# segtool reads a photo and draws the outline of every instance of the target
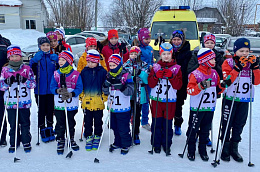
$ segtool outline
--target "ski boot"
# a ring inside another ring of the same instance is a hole
[[[92,150],[97,150],[99,146],[100,140],[101,137],[97,135],[95,135],[94,138],[92,146]]]
[[[203,161],[208,161],[209,159],[208,155],[207,154],[206,145],[204,144],[201,145],[200,144],[198,148],[200,156]]]
[[[195,159],[195,153],[191,152],[188,152],[187,156],[190,161],[194,161]]]
[[[120,147],[113,144],[111,144],[109,149],[109,153],[110,151],[111,153],[115,150],[119,148]]]
[[[11,145],[8,150],[10,154],[11,153],[14,153],[15,151],[15,146],[13,145],[14,146]]]
[[[40,133],[41,137],[41,140],[45,143],[49,142],[49,137],[46,136],[46,128],[42,128],[44,129],[41,129]]]
[[[239,154],[238,149],[238,142],[231,142],[230,150],[230,154],[233,158],[235,161],[239,162],[243,162],[243,159],[241,155]]]
[[[88,136],[86,139],[86,146],[85,147],[86,151],[91,151],[92,150],[93,140],[93,136]]]
[[[129,151],[129,147],[126,147],[121,149],[121,153],[122,155],[126,155]]]
[[[46,135],[47,138],[48,136],[49,140],[50,141],[54,141],[55,139],[54,130],[53,132],[53,127],[47,127],[45,131]]]
[[[137,133],[135,136],[134,134],[134,144],[136,145],[140,145],[140,141],[139,136]]]
[[[77,144],[74,140],[75,139],[71,139],[71,147],[74,151],[78,151],[79,150],[79,146]]]
[[[170,154],[171,150],[169,147],[166,151],[166,147],[163,147],[163,151],[165,152],[167,156],[170,155],[171,155],[171,152]]]
[[[4,142],[3,140],[0,144],[0,147],[6,147],[7,145],[7,143],[5,139]]]
[[[32,148],[31,149],[31,144],[29,143],[25,143],[24,145],[23,143],[24,150],[26,153],[30,153]]]
[[[154,147],[154,152],[159,154],[161,151],[161,147]]]
[[[230,142],[225,142],[224,145],[221,155],[221,159],[224,161],[229,162],[230,160]]]
[[[211,138],[207,138],[207,145],[208,147],[212,147],[212,143],[210,139]]]
[[[65,139],[59,138],[61,139],[57,140],[58,144],[57,142],[57,153],[58,155],[62,155],[64,152],[65,143]]]
[[[145,125],[142,125],[142,128],[147,129],[145,130],[151,131],[151,127],[149,123]]]
[[[176,135],[180,136],[182,132],[181,129],[182,128],[178,126],[174,126],[175,128],[175,135]]]

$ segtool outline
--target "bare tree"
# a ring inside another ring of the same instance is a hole
[[[249,0],[251,1],[245,0],[218,0],[218,7],[219,9],[223,14],[227,21],[227,25],[226,32],[230,34],[235,36],[240,35],[244,30],[243,25],[246,23],[252,22],[251,21],[254,14],[252,11],[254,11],[257,0]]]
[[[85,28],[89,29],[93,26],[94,20],[94,5],[95,5],[93,0],[46,0],[48,4],[49,4],[52,11],[52,15],[51,16],[56,24],[65,27],[74,27],[81,28],[81,30],[84,30]]]
[[[124,26],[124,29],[128,30],[131,33],[136,33],[139,28],[145,27],[149,27],[150,25],[151,20],[154,14],[159,8],[162,4],[164,0],[114,0],[112,5],[109,10],[109,11],[113,11],[104,16],[103,23],[107,26],[116,28],[114,27]]]

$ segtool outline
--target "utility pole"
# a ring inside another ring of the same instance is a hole
[[[241,28],[240,29],[244,28],[243,27],[244,21],[243,22],[244,18],[244,13],[245,9],[247,6],[244,2],[241,6],[242,10],[241,24]]]
[[[97,31],[97,10],[98,0],[95,0],[95,31]]]
[[[256,7],[254,20],[254,28],[256,32],[256,23],[255,25],[256,20],[257,8],[258,5],[260,5],[260,4],[257,4],[256,3]]]

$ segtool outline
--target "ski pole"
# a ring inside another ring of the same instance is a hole
[[[212,143],[210,152],[213,153],[216,151],[213,149],[213,138],[214,140],[213,135],[213,121],[211,124],[211,143]]]
[[[17,158],[17,139],[18,125],[18,120],[19,106],[19,93],[20,89],[19,91],[20,87],[20,81],[18,81],[17,84],[18,84],[17,87],[17,94],[16,92],[17,98],[17,102],[16,117],[16,121],[15,136],[15,150],[14,163],[19,160],[21,159]]]
[[[168,126],[169,128],[168,124],[169,120],[168,119],[168,76],[166,79],[166,149],[165,150],[166,156],[172,155],[170,153],[170,148],[168,148]]]
[[[250,70],[250,111],[249,126],[249,161],[248,165],[249,167],[253,167],[254,165],[251,161],[251,142],[252,126],[252,92],[253,92],[252,88],[253,90],[252,86],[253,88],[252,81],[252,70]]]
[[[84,124],[84,118],[83,116],[83,121],[81,133],[81,138],[78,140],[81,142],[84,140],[82,139],[83,137]],[[83,113],[84,115],[84,112]]]
[[[136,106],[137,100],[136,102],[137,96],[137,91],[138,87],[137,89],[137,84],[138,83],[134,82],[134,95],[135,93],[134,102],[134,107],[133,118],[132,133],[132,141],[131,145],[133,146],[134,142],[135,128],[136,113]],[[133,72],[136,79],[136,70],[133,64]]]
[[[68,118],[67,111],[66,100],[64,100],[64,104],[65,108],[64,106],[65,110],[66,124],[67,137],[68,141],[68,155],[67,153],[66,158],[72,158],[70,157],[74,154],[73,153],[71,149],[71,145],[70,134],[69,129]]]
[[[216,149],[215,158],[211,164],[215,167],[218,166],[216,165],[220,163],[217,161],[217,157],[219,149],[219,144],[221,131],[221,127],[223,120],[224,112],[225,108],[223,107],[225,107],[226,97],[227,89],[227,85],[224,92],[224,95],[222,105],[222,113],[220,122],[219,127],[218,136]],[[230,77],[232,76],[228,75],[227,80],[231,78]]]
[[[233,108],[235,98],[237,91],[239,80],[240,80],[241,72],[239,72],[239,76],[238,76],[236,84],[237,84],[233,97],[231,106],[227,122],[224,134],[223,141],[222,146],[221,144],[221,149],[219,154],[219,158],[217,162],[218,162],[219,165],[221,155],[224,147],[224,145],[226,138],[227,131],[229,127],[229,124]],[[215,165],[214,167],[216,167]]]
[[[182,154],[177,154],[182,158],[183,158],[186,148],[188,144],[189,140],[190,139],[193,128],[195,128],[196,124],[196,121],[195,123],[196,120],[193,120],[192,122],[192,126],[188,135],[188,138],[187,138],[185,146]],[[195,115],[195,119],[197,118],[201,104],[202,104],[202,101],[206,91],[206,89],[205,89],[200,100],[197,110]],[[209,81],[212,79],[210,78],[207,80]]]
[[[4,114],[1,126],[0,139],[2,136],[2,134],[4,126],[5,121],[7,121],[7,107],[9,102],[10,92],[10,87],[11,89],[10,85],[8,89],[8,94],[6,103],[4,111]]]
[[[37,128],[38,132],[38,139],[36,145],[39,146],[40,145],[39,138],[39,134],[40,136],[39,132],[40,128],[39,125],[39,120],[40,106],[39,107],[40,104],[39,99],[40,101],[39,95],[40,97],[39,93],[40,87],[39,80],[40,82],[40,61],[38,61],[38,98],[37,96],[38,102],[38,124]]]

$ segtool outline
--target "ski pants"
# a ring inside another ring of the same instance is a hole
[[[234,101],[233,109],[232,112],[226,136],[225,142],[230,142],[228,141],[236,142],[240,142],[241,140],[241,136],[243,129],[244,125],[245,126],[248,114],[249,103],[247,102],[238,102]],[[221,140],[223,140],[226,127],[227,127],[227,122],[231,108],[232,101],[231,100],[227,100],[226,99],[224,112],[221,113],[225,116],[223,116],[222,126],[221,135]],[[232,130],[232,135],[231,132],[231,128]]]
[[[3,131],[2,130],[2,135],[0,139],[0,146],[5,140],[6,142],[7,127],[7,123],[6,119],[3,119],[4,115],[5,112],[3,111],[5,110],[4,103],[4,99],[3,95],[4,97],[4,92],[2,91],[0,91],[0,132],[1,130],[2,120],[4,120]]]
[[[103,122],[102,120],[103,114],[103,110],[92,111],[85,109],[84,112],[84,129],[85,127],[84,135],[86,138],[93,135],[93,119],[94,121],[94,135],[102,136],[101,135],[103,130],[102,129]]]
[[[199,137],[199,147],[206,149],[207,139],[209,136],[209,129],[210,129],[213,117],[214,111],[202,111],[198,112],[197,118],[196,115],[197,111],[190,111],[189,122],[188,131],[187,129],[186,135],[188,139],[190,133],[191,131],[190,139],[189,137],[188,144],[188,152],[193,153],[195,153],[196,147],[196,141],[198,135]],[[198,132],[199,128],[201,130]]]
[[[130,126],[129,126],[131,114],[129,110],[128,112],[116,113],[111,112],[111,127],[114,132],[114,137],[115,135],[114,141],[114,145],[124,148],[129,147],[131,146],[131,142],[132,140],[130,132]]]
[[[57,122],[55,128],[55,133],[57,134],[56,139],[57,140],[64,139],[64,137],[66,129],[66,121],[65,110],[55,110],[54,112]],[[71,111],[67,111],[68,123],[69,127],[69,131],[71,140],[73,140],[74,139],[75,129],[76,122],[74,118],[78,110],[75,110]]]
[[[150,99],[149,96],[151,92],[151,89],[148,85],[144,86],[148,89],[146,89],[147,91],[146,95],[147,99],[147,103],[142,104],[142,114],[141,125],[145,125],[148,124],[149,119],[148,115],[149,117],[149,103]]]
[[[20,140],[20,130],[21,128],[21,140],[23,144],[29,143],[31,142],[30,125],[30,109],[28,108],[24,109],[19,109],[18,112],[18,119],[17,133],[18,138],[17,141],[19,144]],[[16,109],[8,109],[8,119],[10,126],[10,130],[9,134],[10,138],[10,145],[13,146],[15,145],[15,141],[16,123]],[[20,124],[20,129],[19,130],[19,126]]]
[[[52,127],[53,123],[54,104],[54,95],[52,94],[40,95],[39,99],[40,103],[38,104],[38,94],[35,94],[35,95],[36,102],[38,106],[39,105],[38,117],[38,126],[40,129],[44,129],[46,126],[45,121],[45,117],[46,119],[47,127]]]
[[[182,93],[177,91],[177,95],[176,108],[174,119],[174,125],[180,127],[181,127],[181,126],[183,122],[182,111],[182,107],[184,104],[185,97],[182,95],[178,95]]]
[[[139,126],[140,128],[140,121],[141,113],[142,105],[138,103],[136,103],[136,108],[135,123],[134,134],[137,135],[140,133]],[[134,116],[134,111],[135,101],[133,100],[131,100],[131,110]]]

